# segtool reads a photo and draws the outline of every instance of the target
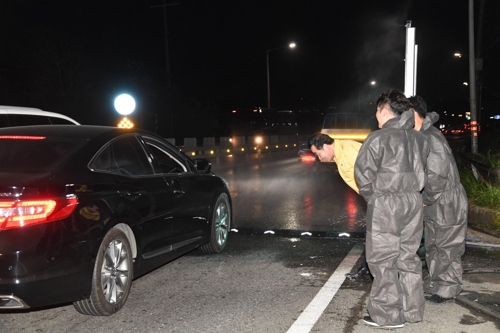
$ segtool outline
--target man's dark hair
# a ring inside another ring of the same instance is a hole
[[[416,95],[409,98],[409,99],[413,107],[413,108],[421,118],[425,118],[427,113],[427,107],[426,103],[422,97],[418,95]]]
[[[388,89],[381,94],[378,98],[376,103],[377,107],[381,108],[386,107],[392,112],[396,115],[400,115],[404,112],[409,110],[412,105],[408,99],[403,93],[398,90],[394,89]]]
[[[322,133],[319,133],[315,134],[310,138],[308,142],[310,148],[313,144],[318,150],[322,150],[324,144],[330,144],[334,143],[334,139],[327,135]]]

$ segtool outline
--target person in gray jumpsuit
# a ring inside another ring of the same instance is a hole
[[[363,143],[355,163],[355,176],[359,186],[360,192],[367,202],[366,225],[366,256],[370,271],[374,277],[367,307],[369,316],[364,317],[365,324],[388,328],[403,327],[405,322],[418,322],[423,320],[424,302],[421,260],[417,254],[423,231],[423,205],[421,192],[425,183],[425,163],[428,149],[425,137],[414,129],[414,114],[409,101],[400,91],[392,89],[382,93],[378,99],[376,116],[380,129],[371,133]]]
[[[418,95],[410,98],[412,104],[415,111],[415,130],[419,131],[426,136],[430,150],[427,160],[426,172],[427,176],[427,182],[422,193],[424,206],[426,263],[429,271],[429,275],[424,284],[424,292],[431,294],[428,300],[437,303],[452,301],[462,290],[462,265],[461,258],[465,251],[465,242],[467,230],[468,212],[468,200],[465,190],[460,182],[460,175],[451,149],[442,133],[433,125],[440,118],[436,112],[427,113],[427,106],[423,98]]]

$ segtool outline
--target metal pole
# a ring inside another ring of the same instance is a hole
[[[270,100],[270,83],[269,66],[269,51],[271,50],[267,50],[266,52],[266,56],[267,72],[267,85],[268,103],[268,109],[272,108],[271,107]]]
[[[416,96],[417,94],[417,73],[418,55],[418,45],[415,45],[414,48],[414,69],[413,80],[414,78],[413,87],[413,96]]]
[[[170,97],[171,79],[170,68],[168,39],[167,12],[165,0],[163,0],[163,14],[164,22],[165,54],[166,73],[167,93],[167,109],[166,116],[167,114],[168,137],[174,137],[173,132],[173,117],[171,108]]]
[[[165,51],[165,59],[166,69],[167,87],[169,88],[171,87],[170,70],[169,53],[168,36],[167,15],[167,11],[166,9],[167,5],[165,4],[165,0],[163,0],[163,11],[164,25]]]
[[[416,72],[415,65],[415,28],[411,28],[411,21],[407,21],[406,28],[406,49],[405,54],[405,82],[404,93],[406,97],[410,97],[415,95],[415,84],[416,80],[414,76]]]
[[[267,74],[267,81],[268,99],[268,106],[269,110],[271,108],[270,97],[270,83],[269,64],[269,52],[272,51],[287,48],[285,47],[293,48],[296,46],[295,43],[291,43],[287,46],[286,46],[270,49],[266,51],[266,56]]]
[[[173,137],[173,114],[172,110],[170,97],[171,97],[170,91],[171,87],[171,76],[169,56],[168,34],[167,15],[167,6],[177,5],[180,3],[166,4],[165,0],[162,0],[162,5],[152,6],[150,7],[155,8],[162,7],[163,9],[164,32],[164,36],[165,42],[164,41],[165,53],[166,87],[167,91],[166,92],[166,96],[167,100],[166,105],[167,111],[166,109],[167,125],[167,136]]]
[[[478,125],[477,121],[476,100],[476,86],[475,71],[474,28],[474,5],[473,0],[469,0],[469,73],[470,77],[469,81],[470,85],[470,93],[471,131],[471,152],[474,154],[478,152],[478,141],[477,134]]]
[[[482,66],[482,41],[483,21],[485,6],[485,0],[480,0],[479,14],[478,18],[477,29],[477,33],[475,43],[475,47],[476,51],[475,58],[476,67],[475,68],[476,73],[476,77],[477,105],[477,110],[478,132],[483,123],[481,118],[482,114],[482,85],[483,81]]]

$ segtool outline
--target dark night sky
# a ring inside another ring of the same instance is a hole
[[[154,115],[165,121],[165,109],[170,106],[177,124],[184,123],[183,114],[193,117],[226,113],[233,107],[267,106],[266,50],[287,45],[291,40],[298,44],[296,50],[281,49],[270,52],[271,106],[280,109],[294,109],[335,107],[346,111],[358,107],[360,100],[373,100],[386,88],[404,89],[405,23],[411,19],[419,47],[417,92],[426,99],[431,110],[468,109],[468,90],[461,83],[468,80],[467,58],[455,59],[451,55],[457,51],[468,53],[468,0],[392,0],[351,1],[283,0],[168,0],[167,12],[171,89],[166,93],[165,59],[163,14],[160,0],[106,0],[79,2],[56,0],[3,0],[0,5],[0,104],[30,106],[67,114],[83,123],[110,125],[119,119],[112,106],[113,97],[125,91],[136,97],[143,116],[149,119]],[[493,82],[500,73],[498,64],[500,1],[486,0],[483,47],[485,89],[498,91],[498,83]],[[178,102],[167,107],[166,97]],[[370,80],[377,80],[377,86],[369,87]],[[208,118],[200,117],[200,124],[206,123]]]

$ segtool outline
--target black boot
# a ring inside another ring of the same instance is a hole
[[[359,282],[364,282],[371,281],[372,279],[369,269],[366,267],[361,267],[354,273],[348,273],[345,275],[349,280]]]

